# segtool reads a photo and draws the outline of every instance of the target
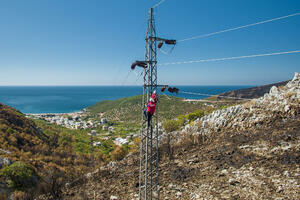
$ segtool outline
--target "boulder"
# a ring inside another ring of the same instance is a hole
[[[4,158],[0,157],[0,169],[4,167],[4,166],[8,166],[12,164],[11,160],[5,157]]]
[[[116,196],[112,196],[114,195],[110,196],[110,200],[118,200],[118,197]]]

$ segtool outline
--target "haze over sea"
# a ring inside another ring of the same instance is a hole
[[[0,86],[0,102],[13,107],[24,113],[67,113],[81,110],[100,101],[107,100],[112,100],[142,94],[142,86]],[[252,87],[250,86],[177,86],[180,90],[178,94],[172,94],[167,91],[164,92],[164,94],[190,99],[202,99],[208,97],[206,96],[191,95],[180,93],[180,91],[208,94],[217,94],[228,91]],[[160,90],[158,94],[161,94]]]

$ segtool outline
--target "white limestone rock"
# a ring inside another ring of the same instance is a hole
[[[110,198],[110,200],[118,200],[118,197],[116,196],[111,195]]]
[[[6,157],[2,158],[1,156],[0,159],[0,169],[5,166],[8,166],[12,164],[12,161]]]

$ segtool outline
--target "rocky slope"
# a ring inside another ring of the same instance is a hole
[[[182,131],[169,134],[163,133],[161,137],[160,149],[161,199],[268,199],[300,199],[300,149],[300,77],[297,72],[294,78],[285,86],[279,89],[275,86],[266,94],[262,97],[243,104],[214,112],[197,120],[193,126],[187,125]],[[120,162],[113,162],[89,175],[86,179],[82,180],[65,190],[65,199],[137,199],[139,162],[138,153],[134,153]],[[172,140],[167,140],[169,135]]]

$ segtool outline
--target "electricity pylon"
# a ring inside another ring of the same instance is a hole
[[[139,200],[146,200],[159,199],[159,173],[158,166],[159,162],[158,141],[158,113],[157,111],[158,107],[156,104],[156,113],[153,117],[149,126],[148,126],[142,112],[142,124],[140,139],[140,160],[139,183]],[[146,108],[145,106],[150,98],[153,91],[157,90],[157,62],[156,58],[157,54],[156,37],[155,23],[153,13],[153,8],[151,8],[149,12],[149,17],[148,21],[146,37],[145,54],[145,62],[147,65],[144,69],[144,79],[142,105],[143,108],[142,111]]]

